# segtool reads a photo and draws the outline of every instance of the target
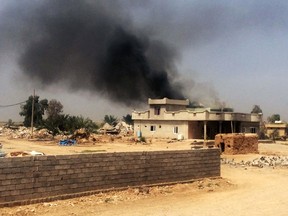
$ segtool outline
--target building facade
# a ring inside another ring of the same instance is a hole
[[[268,138],[287,137],[288,128],[287,123],[281,122],[277,123],[266,123],[265,126],[266,132],[266,136],[270,137]]]
[[[212,111],[208,108],[188,108],[189,100],[177,100],[165,98],[161,99],[149,99],[148,101],[149,109],[145,111],[132,111],[132,118],[134,121],[134,125],[135,135],[141,133],[142,136],[148,137],[171,138],[179,138],[180,135],[185,139],[214,139],[215,135],[219,133],[258,133],[260,124],[262,118],[262,114],[253,114],[217,111]]]

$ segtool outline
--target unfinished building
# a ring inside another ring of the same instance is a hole
[[[146,137],[172,138],[195,139],[214,139],[216,134],[223,133],[258,133],[261,120],[262,120],[262,115],[253,113],[242,113],[220,110],[215,110],[208,108],[189,108],[189,100],[177,100],[165,98],[161,99],[148,99],[149,108],[145,111],[132,111],[132,118],[134,121],[134,128],[136,136],[140,134]]]

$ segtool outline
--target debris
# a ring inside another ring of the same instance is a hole
[[[129,125],[123,121],[120,121],[115,127],[107,123],[104,124],[103,127],[98,130],[99,133],[104,134],[120,134],[125,136],[128,135],[132,135],[133,133],[133,129],[132,125]]]
[[[145,194],[149,194],[150,190],[149,187],[148,187],[143,186],[139,188],[139,193]]]
[[[73,133],[72,139],[88,139],[90,135],[90,134],[85,128],[81,128],[76,130],[75,129],[74,135]]]
[[[33,150],[34,151],[19,151],[11,152],[8,154],[6,155],[9,157],[16,157],[31,156],[41,156],[46,155],[42,152],[38,152]]]
[[[45,129],[39,129],[41,130],[36,130],[34,134],[33,132],[33,136],[36,138],[43,139],[53,139],[53,135],[51,134],[49,130]]]
[[[101,128],[97,131],[102,134],[119,134],[120,131],[118,127],[118,129],[107,123],[105,123],[102,128]]]
[[[28,152],[28,153],[33,156],[41,156],[46,155],[42,152],[38,152],[33,150],[34,151]]]
[[[16,151],[14,152],[10,152],[8,155],[8,157],[16,157],[29,156],[29,154],[27,152],[23,151]]]
[[[25,139],[31,138],[31,129],[23,126],[19,126],[21,127],[4,127],[0,128],[0,135],[4,135],[11,139],[20,139],[27,138]],[[47,129],[43,129],[37,130],[35,127],[34,129],[33,136],[34,138],[43,139],[53,139],[53,137],[51,133]]]
[[[8,153],[0,152],[0,158],[3,157],[5,157],[7,154]]]
[[[221,158],[221,163],[223,164],[227,164],[231,166],[238,167],[238,166],[243,168],[252,167],[259,167],[257,168],[270,167],[274,168],[277,167],[284,167],[288,166],[288,156],[261,156],[260,158],[256,158],[252,160],[246,162],[243,160],[240,162],[235,162],[234,159]]]
[[[77,143],[76,140],[72,139],[63,139],[65,140],[60,140],[59,143],[59,145],[64,146],[71,146],[76,144]]]

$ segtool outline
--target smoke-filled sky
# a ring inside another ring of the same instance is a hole
[[[78,115],[101,121],[106,113],[121,117],[134,109],[145,110],[148,98],[186,98],[211,107],[222,105],[233,108],[239,112],[250,112],[254,105],[260,105],[264,114],[264,118],[275,113],[280,114],[283,120],[288,120],[286,92],[288,88],[287,84],[288,52],[288,2],[265,0],[258,1],[244,0],[177,0],[155,0],[151,1],[131,0],[81,0],[0,0],[0,115],[0,120],[19,120],[20,106],[5,107],[1,106],[25,101],[35,90],[40,99],[55,99],[63,103],[65,114]]]

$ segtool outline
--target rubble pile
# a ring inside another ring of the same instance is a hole
[[[0,135],[4,135],[10,138],[16,139],[19,138],[27,138],[31,137],[31,130],[25,127],[22,126],[16,129],[12,128],[14,129],[7,127],[0,127]]]
[[[97,131],[101,134],[119,134],[120,131],[113,126],[107,123],[106,123]]]
[[[123,121],[120,121],[115,127],[107,123],[106,123],[97,131],[101,134],[117,134],[122,135],[124,136],[133,134],[133,129],[132,125],[129,125]]]
[[[238,134],[232,133],[228,133],[230,134],[217,134],[215,137],[215,146],[221,149],[222,152],[226,154],[241,154],[254,153],[258,153],[258,135],[256,134],[250,134],[236,133]]]
[[[39,129],[41,130],[37,130],[33,132],[33,136],[36,138],[43,139],[49,139],[49,140],[53,139],[53,135],[51,134],[49,130],[45,129]]]
[[[16,128],[4,127],[0,127],[0,135],[4,135],[12,139],[20,139],[31,138],[31,129],[23,126],[21,126]],[[45,139],[52,139],[53,137],[50,132],[46,129],[35,130],[37,129],[35,127],[33,131],[33,136],[34,138]]]
[[[76,140],[78,144],[79,143],[82,143],[89,142],[90,135],[90,131],[89,133],[85,128],[82,128],[75,130],[73,134],[70,138],[71,139]]]
[[[265,167],[274,167],[272,168],[279,167],[288,167],[288,156],[262,156],[251,160],[246,161],[242,160],[241,162],[237,162],[233,159],[221,158],[221,164],[227,164],[231,166],[238,167],[252,167],[250,166],[262,168]]]
[[[133,130],[133,126],[126,123],[127,122],[122,121],[118,123],[115,127],[118,131],[119,129],[119,134],[122,135],[126,136],[127,135],[132,135],[134,131]]]
[[[75,131],[74,134],[69,136],[65,135],[58,135],[54,137],[57,140],[63,141],[67,141],[71,140],[76,141],[71,144],[75,145],[76,143],[78,144],[93,143],[110,143],[116,141],[114,140],[130,141],[131,137],[126,137],[128,138],[124,139],[124,136],[119,134],[113,134],[107,133],[102,134],[90,133],[84,129],[83,128]]]
[[[100,134],[98,133],[91,133],[84,128],[79,129],[75,130],[72,135],[65,135],[65,133],[59,134],[53,137],[52,133],[46,129],[42,129],[38,130],[34,127],[33,134],[33,138],[40,140],[58,140],[60,144],[67,144],[65,143],[61,143],[61,141],[73,140],[73,145],[77,143],[79,144],[88,143],[97,143],[95,142],[101,143],[112,142],[115,140],[124,140],[123,137],[131,138],[127,135],[133,135],[133,130],[132,126],[127,124],[124,122],[120,122],[114,127],[108,124],[106,124],[99,130]],[[5,127],[0,127],[0,135],[6,136],[9,139],[31,139],[31,128],[27,128],[22,126],[15,128]],[[69,141],[68,144],[72,144]]]

